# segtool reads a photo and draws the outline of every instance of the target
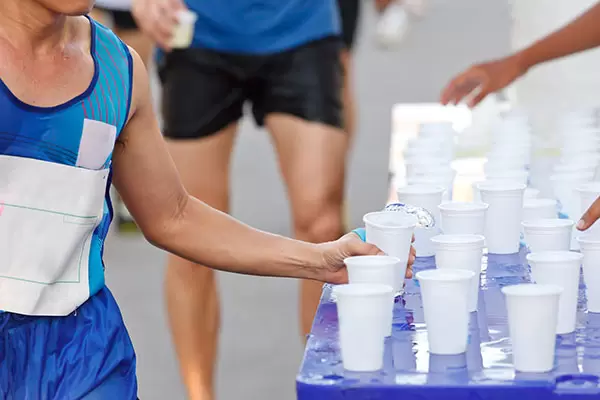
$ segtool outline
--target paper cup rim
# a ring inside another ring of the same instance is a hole
[[[575,190],[581,193],[591,194],[596,192],[599,196],[600,194],[600,182],[589,182],[580,185],[575,188]]]
[[[345,265],[351,264],[356,266],[360,265],[364,265],[366,267],[378,266],[381,265],[398,264],[402,262],[400,258],[392,256],[386,255],[364,255],[360,256],[356,256],[348,257],[343,260]]]
[[[506,286],[501,289],[502,293],[506,296],[523,297],[529,297],[552,296],[559,295],[563,293],[563,288],[557,285],[543,284],[525,283],[514,285]]]
[[[361,297],[367,297],[390,294],[394,291],[393,287],[389,285],[368,283],[356,283],[352,284],[347,284],[337,285],[332,288],[333,293],[338,299],[342,296]]]
[[[443,245],[455,247],[459,247],[467,245],[483,245],[485,238],[483,235],[473,234],[440,234],[442,235],[437,235],[431,238],[431,242],[437,245]]]
[[[363,222],[373,228],[380,230],[386,230],[407,229],[416,227],[418,221],[417,217],[411,214],[406,213],[402,213],[395,211],[377,211],[368,213],[363,216]],[[407,222],[396,225],[388,226],[390,225],[385,225],[373,221],[369,221],[369,217],[375,216],[376,215],[392,215],[393,217],[402,218]]]
[[[565,262],[578,261],[582,260],[583,256],[581,253],[570,251],[549,251],[533,252],[527,255],[526,258],[528,262],[538,262],[556,264],[561,264]]]
[[[552,218],[546,218],[542,219],[535,219],[522,221],[521,225],[527,230],[536,231],[542,231],[555,228],[558,229],[572,228],[575,224],[573,220],[568,219]]]
[[[455,201],[445,202],[437,206],[440,211],[453,212],[463,212],[480,211],[484,211],[489,208],[489,204],[482,202],[476,202]]]
[[[579,236],[576,238],[579,244],[584,246],[587,245],[597,245],[600,249],[600,236],[593,236],[588,234],[584,234],[584,235]]]
[[[556,207],[558,203],[557,204],[557,200],[548,198],[526,198],[525,200],[524,198],[523,208],[532,209],[533,209],[545,206],[552,206]]]
[[[472,271],[464,269],[429,269],[431,270],[421,271],[416,274],[417,280],[422,281],[454,282],[472,279],[476,274]]]
[[[495,193],[504,192],[510,192],[508,191],[516,192],[520,192],[526,189],[527,185],[523,183],[510,182],[502,181],[485,181],[478,183],[477,188],[482,192],[497,192]]]
[[[408,184],[404,186],[397,189],[396,191],[398,195],[402,194],[418,195],[437,194],[441,194],[447,189],[443,186],[434,184],[422,183],[414,183],[412,184]]]

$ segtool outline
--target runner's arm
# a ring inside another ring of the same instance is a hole
[[[599,2],[568,24],[562,28],[539,40],[530,46],[517,53],[516,56],[523,71],[526,71],[535,65],[583,51],[600,46],[600,2]]]
[[[117,143],[114,153],[114,184],[132,215],[147,239],[156,246],[194,262],[219,269],[248,274],[259,275],[286,276],[324,280],[322,246],[314,245],[259,231],[250,227],[188,195],[181,181],[163,140],[151,101],[148,75],[139,56],[132,50],[134,62],[134,74],[133,95],[130,118]]]

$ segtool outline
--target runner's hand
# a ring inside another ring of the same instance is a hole
[[[452,79],[442,92],[440,102],[445,105],[450,104],[457,104],[466,97],[470,95],[473,96],[468,103],[468,107],[474,107],[484,99],[489,94],[502,89],[511,83],[526,72],[519,64],[517,57],[508,57],[499,60],[488,62],[470,67],[470,68]]]
[[[584,214],[580,220],[577,225],[577,229],[581,231],[587,230],[589,228],[600,218],[600,198],[598,198],[588,209]]]
[[[364,242],[356,233],[351,232],[336,241],[324,243],[319,245],[322,250],[323,267],[325,272],[322,280],[332,283],[346,283],[348,280],[347,272],[344,261],[347,257],[365,255],[383,255],[384,253],[374,245]],[[412,266],[414,262],[416,253],[413,247],[411,247],[406,274],[406,278],[412,278]]]
[[[170,45],[174,30],[178,23],[177,14],[179,11],[186,8],[182,0],[133,0],[132,7],[132,13],[138,25],[142,31],[155,41],[157,45],[167,52],[171,50]]]

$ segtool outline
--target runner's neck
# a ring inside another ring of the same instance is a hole
[[[56,53],[57,49],[62,49],[68,44],[74,33],[74,29],[69,29],[68,19],[66,15],[55,12],[46,7],[36,0],[1,0],[0,5],[0,39],[7,42],[17,49],[41,56]]]

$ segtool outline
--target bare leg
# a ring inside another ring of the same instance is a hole
[[[215,271],[172,255],[169,257],[166,281],[167,305],[170,325],[179,361],[182,376],[191,400],[214,400],[214,375],[217,353],[220,324],[220,309]],[[235,134],[236,125],[231,125],[222,131],[209,137],[195,140],[169,140],[168,146],[185,186],[190,194],[218,209],[227,212],[229,208],[229,166]]]
[[[295,238],[316,243],[337,240],[343,231],[342,220],[342,205],[344,192],[345,164],[349,141],[348,135],[342,130],[318,123],[311,123],[298,118],[283,114],[270,114],[265,121],[273,137],[278,154],[280,167],[287,186],[293,212]],[[301,281],[301,325],[304,336],[310,332],[314,315],[320,299],[322,284],[314,281]]]

